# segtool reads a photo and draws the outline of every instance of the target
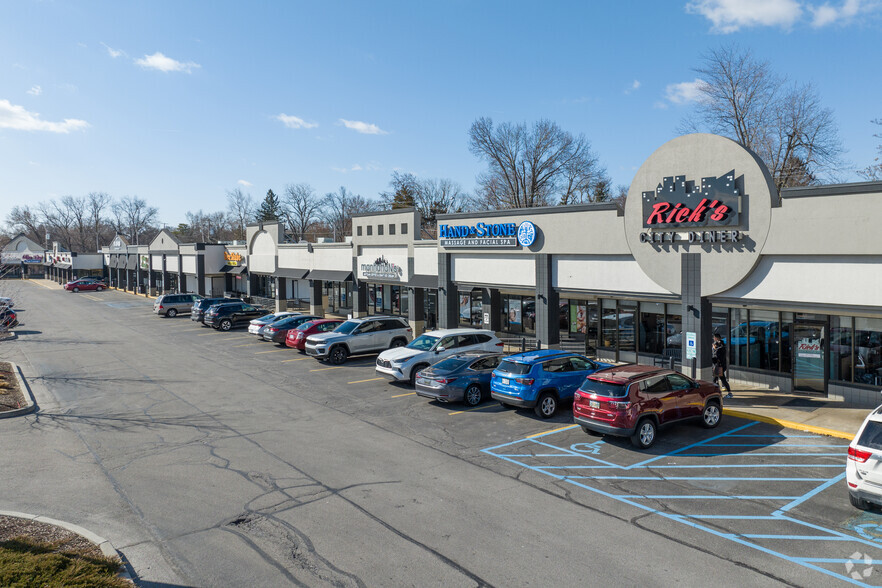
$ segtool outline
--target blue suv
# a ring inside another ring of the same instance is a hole
[[[538,416],[547,419],[555,414],[561,401],[572,399],[576,391],[588,375],[598,370],[612,367],[611,364],[596,362],[576,353],[548,349],[525,352],[504,358],[497,369],[493,371],[491,382],[491,397],[506,407],[511,408],[518,407],[533,408]]]

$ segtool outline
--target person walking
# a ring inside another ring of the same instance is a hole
[[[713,379],[714,383],[725,387],[727,393],[724,398],[729,399],[733,398],[730,385],[726,377],[727,365],[727,348],[719,333],[714,333],[713,337],[712,352],[711,356],[713,368]]]

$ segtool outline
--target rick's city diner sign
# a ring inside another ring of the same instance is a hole
[[[703,177],[699,185],[683,176],[665,177],[655,190],[642,192],[643,229],[651,229],[640,234],[640,241],[648,243],[723,243],[740,241],[743,235],[741,228],[742,205],[746,203],[746,195],[740,194],[734,170],[719,177]]]

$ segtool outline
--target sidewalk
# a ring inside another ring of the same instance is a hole
[[[38,278],[31,278],[21,281],[31,283],[44,287],[48,289],[59,290],[64,290],[63,286],[53,281],[48,279]]]
[[[873,410],[869,408],[856,408],[843,402],[829,401],[825,398],[799,394],[786,394],[773,389],[734,385],[733,390],[734,398],[724,401],[724,413],[729,416],[771,422],[790,428],[829,435],[849,440],[853,438],[865,418]],[[882,394],[879,402],[882,404]]]

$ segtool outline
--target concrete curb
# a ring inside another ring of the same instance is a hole
[[[19,367],[14,362],[7,362],[11,365],[12,370],[16,377],[20,391],[21,390],[27,404],[25,407],[9,411],[0,412],[0,419],[11,418],[34,412],[36,409],[36,403],[32,391],[25,381]]]
[[[832,429],[810,425],[806,424],[743,411],[724,408],[723,413],[724,415],[768,423],[791,429],[844,439],[851,441],[855,436],[852,434]]]
[[[39,515],[35,515],[27,513],[0,510],[0,516],[6,516],[31,520],[38,522],[57,526],[77,534],[85,538],[100,548],[105,557],[114,558],[118,558],[120,562],[120,570],[118,577],[134,582],[126,566],[126,561],[122,554],[116,549],[110,541],[80,526],[67,522]]]

